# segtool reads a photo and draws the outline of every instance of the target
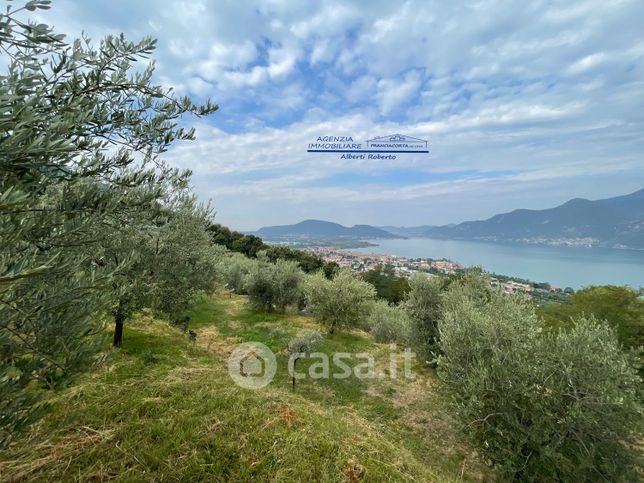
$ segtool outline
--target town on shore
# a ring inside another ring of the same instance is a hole
[[[375,269],[380,266],[392,266],[397,276],[409,277],[417,273],[424,273],[430,275],[451,275],[467,268],[462,264],[448,259],[410,258],[396,255],[374,254],[367,254],[330,246],[308,246],[303,249],[317,255],[327,262],[336,262],[340,267],[345,267],[356,273],[364,273]],[[569,288],[563,290],[546,282],[540,283],[508,276],[495,274],[490,274],[491,286],[498,287],[506,294],[514,294],[519,293],[541,300],[557,300],[567,296],[573,290]]]

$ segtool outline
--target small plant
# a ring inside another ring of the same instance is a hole
[[[189,338],[192,344],[196,343],[197,334],[195,331],[191,330],[189,330],[188,333]]]
[[[295,390],[296,377],[295,379],[295,371],[297,362],[303,355],[311,353],[319,343],[323,340],[322,336],[318,331],[310,330],[305,330],[298,333],[288,344],[287,351],[293,364],[292,379],[292,386]]]
[[[159,360],[158,356],[151,350],[151,349],[147,348],[143,350],[141,354],[141,358],[146,365],[156,364]]]

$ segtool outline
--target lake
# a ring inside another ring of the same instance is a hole
[[[480,266],[486,271],[528,279],[537,282],[547,282],[562,288],[569,286],[576,289],[589,285],[613,284],[620,285],[629,285],[636,288],[644,285],[644,251],[596,248],[559,247],[535,245],[504,244],[483,242],[419,238],[399,239],[369,240],[379,246],[354,249],[360,253],[376,253],[403,256],[407,258],[445,258],[462,263],[467,266]]]

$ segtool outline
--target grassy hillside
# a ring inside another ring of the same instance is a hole
[[[417,367],[418,379],[328,380],[302,380],[292,392],[286,368],[285,344],[301,327],[322,329],[308,317],[258,313],[248,309],[245,297],[222,295],[202,298],[192,309],[191,324],[198,336],[194,344],[180,331],[144,313],[126,326],[123,348],[109,353],[102,367],[56,398],[52,413],[0,456],[0,481],[92,480],[153,481],[314,481],[470,481],[490,478],[488,473],[458,437],[450,421],[442,413],[432,386],[435,379],[426,371]],[[226,359],[235,344],[245,341],[262,341],[278,354],[278,372],[272,384],[256,391],[238,388],[227,374]],[[369,351],[375,355],[378,371],[388,366],[389,346],[374,343],[368,335],[357,332],[326,336],[320,350],[327,353]]]

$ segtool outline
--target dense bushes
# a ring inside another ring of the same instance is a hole
[[[436,277],[429,277],[425,275],[416,275],[409,280],[410,290],[404,305],[405,310],[410,323],[410,343],[421,359],[425,361],[430,361],[434,358],[439,335],[438,326],[441,310],[441,295],[442,281]]]
[[[254,235],[245,235],[239,232],[231,230],[227,227],[216,223],[211,223],[208,227],[212,242],[225,247],[233,252],[240,253],[248,257],[256,257],[257,253],[267,247],[263,242],[261,238]]]
[[[373,286],[354,276],[347,270],[340,270],[331,280],[327,279],[321,271],[317,273],[307,277],[304,285],[307,308],[321,322],[329,326],[329,333],[333,333],[337,327],[350,327],[355,326],[364,321],[371,311],[376,292]]]
[[[311,273],[323,268],[328,272],[333,270],[335,264],[327,264],[318,256],[303,250],[294,249],[286,246],[265,244],[262,239],[254,235],[248,235],[235,231],[231,230],[223,225],[212,223],[208,228],[213,243],[224,246],[234,252],[241,253],[251,258],[255,258],[262,251],[270,261],[284,260],[297,262],[302,270],[307,273]]]
[[[408,281],[405,277],[396,275],[393,267],[389,265],[378,266],[373,269],[361,274],[362,278],[373,285],[376,290],[378,297],[388,301],[390,303],[396,304],[402,302],[405,298],[410,289]]]
[[[614,333],[608,326],[589,319],[579,319],[572,330],[553,336],[543,336],[540,322],[530,304],[511,297],[494,294],[484,297],[475,296],[463,286],[449,286],[443,297],[443,312],[439,321],[441,354],[438,361],[438,374],[455,415],[478,448],[493,462],[502,480],[541,481],[614,481],[626,478],[631,469],[628,445],[637,437],[640,420],[637,392],[639,381],[629,356],[620,350]]]
[[[555,331],[562,329],[569,329],[574,325],[573,320],[584,315],[593,315],[599,320],[606,320],[615,330],[619,341],[627,348],[644,346],[644,299],[639,291],[626,287],[608,285],[588,287],[573,294],[568,303],[547,305],[539,309],[539,315],[543,318],[547,329]]]
[[[392,306],[383,300],[378,300],[374,305],[368,319],[367,323],[369,331],[376,341],[385,343],[394,342],[404,346],[410,343],[410,322],[406,312],[402,306]]]
[[[297,305],[300,301],[302,290],[302,283],[304,275],[295,261],[278,260],[274,263],[270,262],[264,254],[260,252],[258,258],[252,266],[245,278],[244,288],[249,297],[249,301],[254,308],[269,311],[277,311],[282,312],[290,305]]]

